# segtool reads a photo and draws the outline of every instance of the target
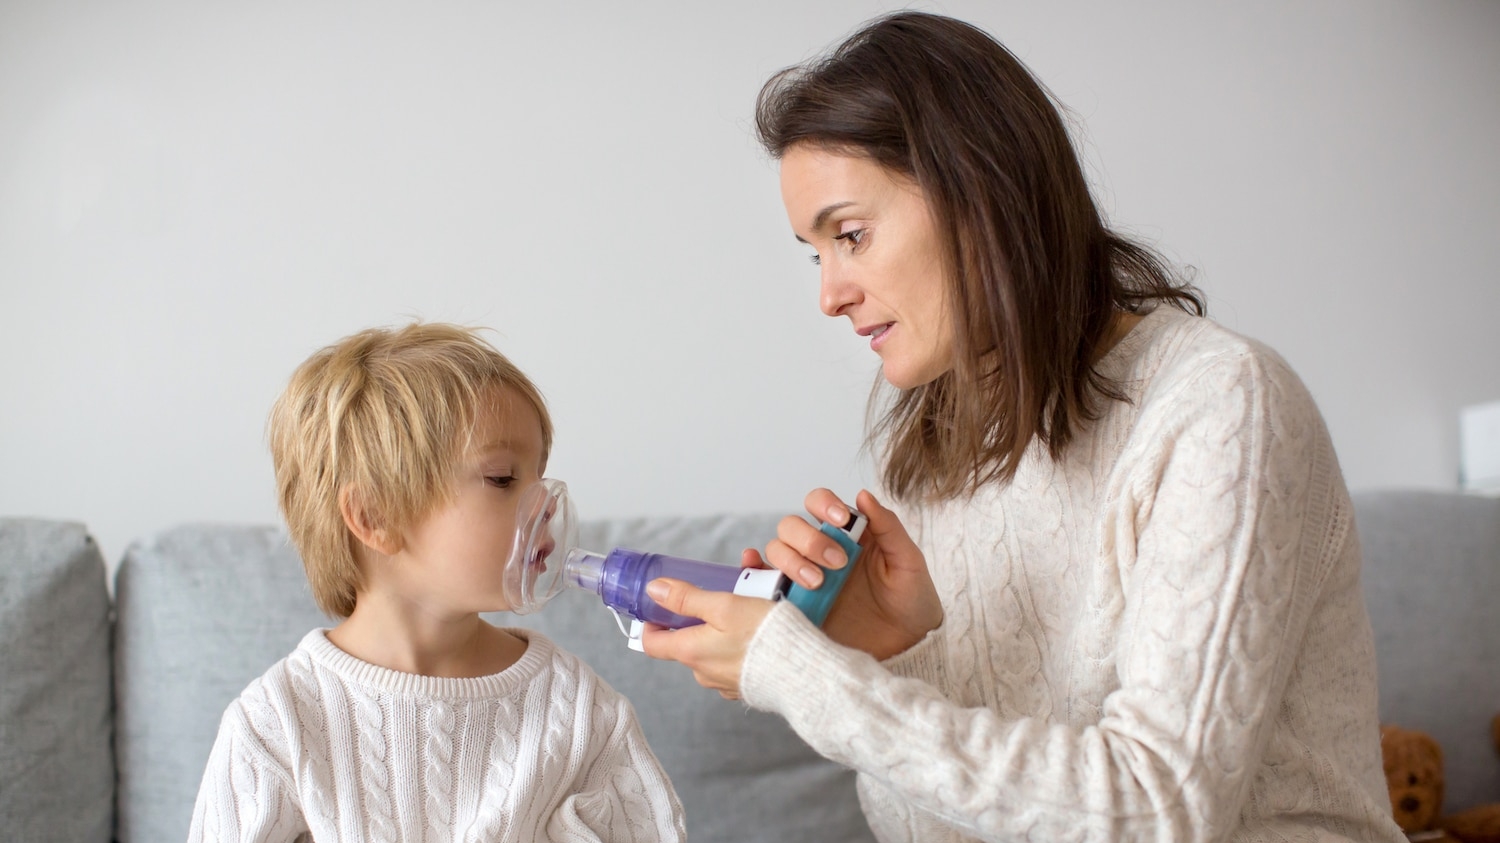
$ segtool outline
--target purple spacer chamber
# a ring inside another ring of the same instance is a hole
[[[681,615],[663,608],[647,595],[644,587],[658,577],[669,577],[686,581],[706,590],[733,592],[742,571],[737,567],[632,550],[625,548],[616,548],[604,557],[585,551],[574,550],[568,555],[566,576],[571,584],[597,593],[607,606],[641,621],[672,628],[680,628],[702,623],[701,619]]]

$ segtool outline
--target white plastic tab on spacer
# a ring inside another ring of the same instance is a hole
[[[788,582],[783,574],[779,570],[771,569],[743,568],[732,591],[736,595],[755,597],[770,600],[779,600],[785,595]]]
[[[639,619],[632,619],[630,625],[628,636],[628,647],[633,650],[639,652],[644,652],[642,637],[644,625]]]

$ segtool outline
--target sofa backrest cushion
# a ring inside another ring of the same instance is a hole
[[[129,546],[116,573],[116,647],[115,651],[119,834],[120,843],[148,843],[186,839],[198,787],[225,708],[252,680],[292,650],[309,629],[329,624],[312,599],[299,557],[282,531],[265,526],[184,525]]]
[[[1375,637],[1381,721],[1427,732],[1437,740],[1443,750],[1446,782],[1444,809],[1451,812],[1500,799],[1500,759],[1490,737],[1490,720],[1500,712],[1500,500],[1453,493],[1410,491],[1363,492],[1353,496],[1364,561],[1362,580]]]
[[[282,532],[270,527],[186,526],[167,531],[129,548],[116,576],[120,843],[184,839],[197,790],[224,709],[246,684],[292,650],[308,629],[332,624],[314,605],[297,555]],[[534,615],[491,614],[492,623],[535,628],[589,663],[608,682],[632,701],[648,740],[683,800],[689,837],[695,841],[871,841],[859,807],[851,772],[813,753],[780,718],[753,711],[697,686],[688,670],[628,650],[610,614],[591,594],[565,593]],[[766,542],[775,532],[776,516],[729,516],[721,518],[649,519],[582,524],[582,546],[602,549],[623,545],[713,561],[737,562],[741,547]]]
[[[108,843],[112,837],[114,780],[111,741],[110,633],[106,569],[98,547],[81,524],[37,519],[0,518],[0,838],[19,841],[82,841]]]

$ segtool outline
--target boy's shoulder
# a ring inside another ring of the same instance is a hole
[[[257,706],[280,707],[293,702],[298,691],[307,692],[309,682],[313,681],[313,661],[308,650],[311,641],[325,636],[326,630],[317,629],[309,632],[294,650],[274,663],[260,675],[247,684],[235,701],[236,704]]]
[[[226,709],[220,729],[236,729],[261,746],[279,762],[289,762],[288,752],[309,711],[309,706],[320,709],[318,680],[315,674],[314,662],[308,650],[308,641],[325,634],[325,630],[317,629],[308,633],[296,649],[270,666],[267,670],[248,684]]]
[[[545,673],[553,682],[562,681],[581,685],[604,684],[602,680],[589,664],[575,654],[561,646],[544,634],[536,630],[520,627],[503,627],[504,631],[527,643],[527,649],[521,661],[532,661],[539,667],[545,664]]]
[[[630,705],[628,700],[616,690],[581,657],[559,645],[542,633],[535,630],[515,627],[508,627],[504,630],[528,643],[527,658],[537,658],[547,662],[548,668],[545,673],[551,686],[570,697],[578,693],[586,693],[594,699],[596,706],[607,705],[613,707]]]

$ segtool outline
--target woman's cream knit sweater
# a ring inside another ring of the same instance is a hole
[[[1142,320],[1099,364],[1123,385],[1130,402],[1110,402],[1104,416],[1081,431],[1058,462],[1033,447],[1012,481],[942,505],[903,509],[903,520],[923,550],[944,603],[945,621],[917,646],[883,664],[828,640],[789,605],[779,605],[753,639],[742,674],[742,695],[751,706],[779,712],[820,753],[857,769],[866,817],[882,841],[1208,841],[1405,840],[1390,817],[1378,743],[1373,645],[1359,582],[1360,555],[1348,497],[1325,425],[1302,383],[1275,353],[1203,319],[1162,306]]]

